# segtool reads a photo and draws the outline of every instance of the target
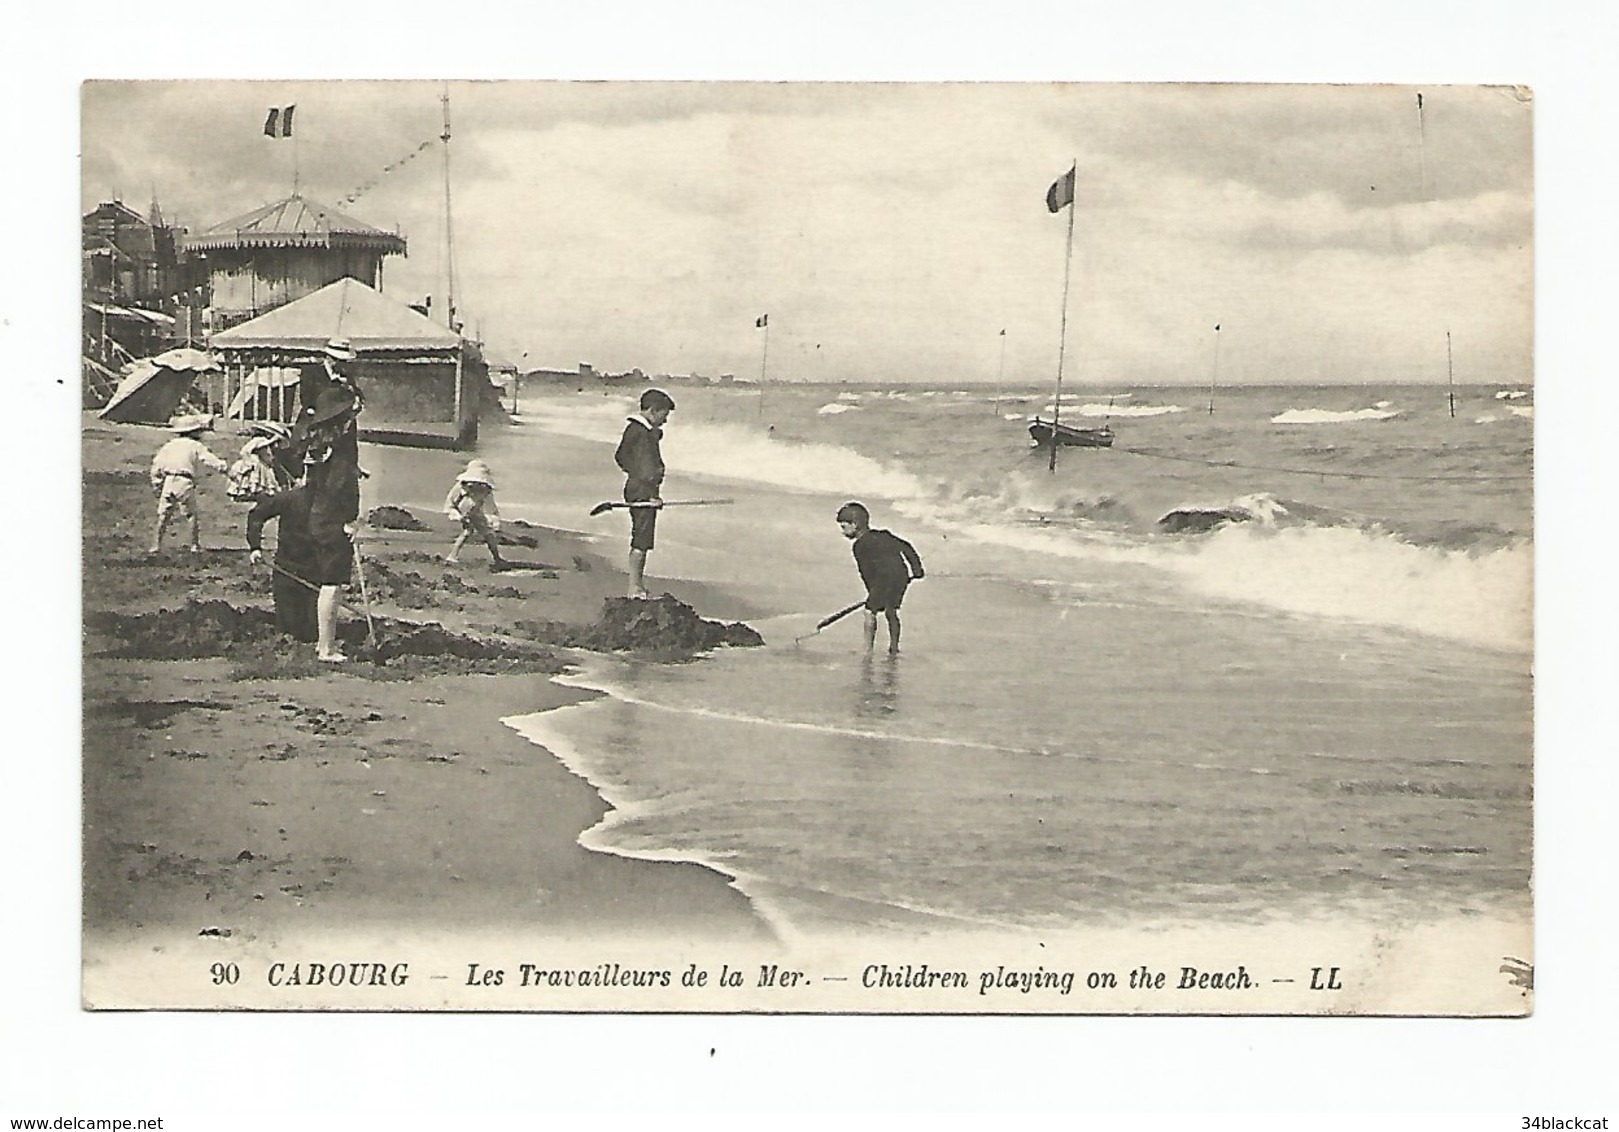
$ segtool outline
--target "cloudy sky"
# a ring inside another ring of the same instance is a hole
[[[1078,161],[1066,377],[1081,383],[1169,382],[1270,381],[1446,380],[1445,331],[1451,331],[1458,381],[1523,382],[1532,358],[1532,99],[1511,87],[977,83],[451,82],[453,211],[458,308],[499,354],[526,365],[759,375],[765,343],[754,319],[770,313],[768,375],[773,379],[998,380],[1004,327],[1006,380],[1043,381],[1056,374],[1068,217],[1046,211],[1046,187]],[[295,156],[305,196],[407,236],[411,253],[384,266],[384,290],[411,301],[441,290],[443,167],[438,142],[443,84],[427,82],[189,82],[93,82],[83,88],[81,207],[116,196],[144,211],[155,190],[166,216],[196,231],[288,194]],[[267,108],[297,104],[294,141],[263,136]]]

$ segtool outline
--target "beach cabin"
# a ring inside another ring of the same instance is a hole
[[[193,270],[179,250],[181,230],[165,223],[155,197],[146,218],[118,200],[106,201],[81,217],[82,281],[82,349],[85,407],[104,405],[129,363],[161,352],[180,342],[192,342],[193,316],[200,302],[200,275]]]
[[[179,243],[184,233],[165,223],[155,198],[146,218],[119,200],[104,202],[81,218],[81,245],[84,259],[83,290],[87,299],[93,297],[115,305],[156,310],[170,309],[193,282],[187,275]]]
[[[205,379],[210,407],[226,419],[294,421],[301,404],[299,393],[305,368],[320,367],[322,347],[333,337],[348,338],[358,355],[352,370],[366,400],[359,427],[362,439],[427,447],[468,447],[476,442],[480,394],[474,379],[482,367],[468,364],[469,348],[460,336],[354,278],[343,278],[259,317],[214,334],[208,344],[225,369]]]
[[[298,193],[183,238],[186,253],[206,264],[214,328],[223,330],[299,299],[347,276],[376,289],[381,288],[384,257],[407,252],[404,236],[377,228],[305,199]]]

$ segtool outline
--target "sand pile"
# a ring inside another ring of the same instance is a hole
[[[432,527],[418,519],[411,511],[401,507],[390,505],[384,505],[372,509],[366,516],[366,523],[375,529],[424,532],[431,531]]]
[[[498,543],[503,546],[516,546],[524,548],[533,549],[538,546],[538,541],[535,536],[523,532],[527,529],[534,529],[531,525],[521,520],[510,520],[503,523],[498,535]]]
[[[184,607],[137,614],[98,612],[86,616],[87,631],[113,643],[94,651],[103,656],[160,660],[184,660],[211,657],[265,660],[259,654],[267,649],[304,655],[310,647],[277,634],[272,611],[256,607],[239,608],[221,600],[188,600]],[[452,632],[436,623],[417,623],[379,617],[373,619],[374,637],[364,621],[341,623],[338,636],[345,651],[363,666],[407,662],[450,662],[427,664],[433,671],[484,671],[494,661],[502,671],[513,667],[556,672],[563,666],[550,651],[530,644],[489,639]]]
[[[393,505],[381,505],[368,512],[365,518],[366,524],[377,530],[416,532],[432,532],[438,529],[420,519],[409,508]],[[526,532],[535,528],[521,520],[509,520],[503,524],[497,536],[500,545],[532,549],[538,546],[538,538]]]
[[[629,651],[663,658],[685,656],[724,645],[747,647],[764,645],[762,636],[742,622],[725,623],[703,619],[692,607],[667,594],[658,598],[645,600],[617,597],[605,599],[599,620],[593,625],[583,627],[554,622],[519,621],[515,627],[531,635],[556,644],[599,651]]]
[[[99,651],[101,655],[162,660],[178,660],[229,655],[237,650],[276,634],[273,612],[260,608],[238,608],[222,600],[190,600],[180,609],[163,609],[149,613],[127,614],[111,611],[86,612],[85,627],[88,633],[108,637],[119,643]]]

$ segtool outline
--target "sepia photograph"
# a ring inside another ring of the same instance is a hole
[[[581,1013],[1525,1016],[1534,996],[1535,93],[1524,85],[1433,83],[91,80],[81,86],[82,998],[87,1010],[371,1010]]]
[[[1612,481],[1610,129],[1612,17],[1583,4],[1139,5],[642,5],[228,11],[185,1],[140,14],[92,3],[31,16],[6,71],[13,255],[0,279],[0,329],[14,389],[9,477],[30,520],[6,558],[16,646],[0,841],[9,860],[0,1123],[45,1129],[406,1128],[573,1113],[702,1114],[714,1127],[806,1126],[823,1115],[1086,1114],[1146,1128],[1600,1129],[1612,1115],[1607,808],[1616,784],[1603,714],[1616,676],[1603,487]]]

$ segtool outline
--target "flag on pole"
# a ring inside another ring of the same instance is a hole
[[[1046,195],[1046,201],[1049,213],[1057,213],[1063,207],[1074,203],[1076,166],[1070,168],[1070,170],[1051,185]]]
[[[283,138],[292,136],[295,105],[290,105],[283,108],[269,108],[263,131],[266,136]]]
[[[768,312],[758,317],[755,322],[756,328],[764,328],[768,326]]]

